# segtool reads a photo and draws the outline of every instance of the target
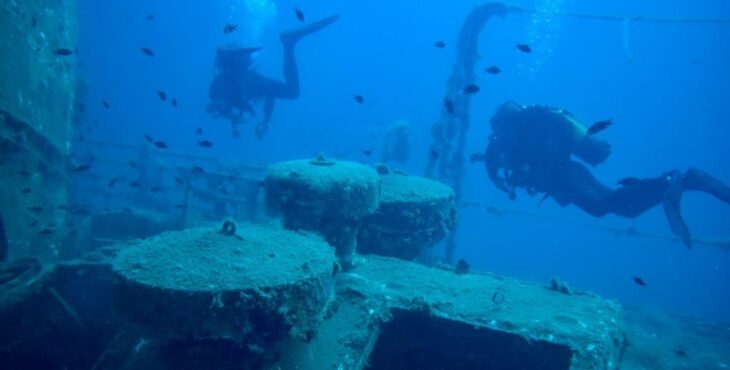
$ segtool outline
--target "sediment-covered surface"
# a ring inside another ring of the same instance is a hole
[[[113,263],[115,279],[114,289],[115,307],[118,314],[159,337],[184,338],[224,338],[240,342],[255,343],[263,348],[283,338],[291,331],[296,336],[309,336],[319,320],[321,312],[331,296],[331,282],[335,267],[333,250],[317,236],[284,230],[279,227],[238,224],[236,235],[224,235],[218,229],[200,228],[167,233],[125,246]]]
[[[321,325],[312,343],[293,347],[289,353],[302,364],[307,364],[304,354],[313,352],[319,363],[310,367],[302,365],[301,369],[330,369],[391,368],[448,368],[473,369],[490,368],[599,369],[617,369],[623,344],[621,307],[617,303],[587,294],[563,294],[542,286],[486,274],[473,274],[458,275],[451,271],[431,268],[400,260],[375,256],[364,258],[351,272],[338,275],[337,286],[338,302],[344,312],[337,311]]]
[[[456,226],[457,213],[454,201],[454,191],[449,187],[436,181],[420,177],[394,173],[380,175],[382,185],[380,204],[375,213],[365,217],[358,235],[358,252],[409,259],[417,257],[422,251],[433,246],[443,239]]]

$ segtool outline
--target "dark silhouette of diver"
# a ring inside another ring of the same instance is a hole
[[[290,31],[285,32],[280,35],[284,54],[284,82],[277,81],[257,73],[252,67],[252,56],[259,48],[226,47],[218,48],[215,61],[217,73],[210,86],[209,93],[210,102],[206,110],[214,116],[228,119],[233,127],[234,136],[238,136],[237,125],[242,124],[245,113],[255,116],[254,103],[263,102],[263,117],[256,127],[256,134],[260,139],[268,130],[276,99],[296,99],[300,94],[299,76],[294,51],[295,46],[302,37],[316,32],[335,22],[340,16],[335,15]]]
[[[612,213],[623,217],[634,218],[651,208],[662,204],[672,232],[682,240],[686,246],[691,247],[692,241],[689,230],[681,216],[680,205],[682,194],[686,191],[702,191],[730,204],[730,187],[708,174],[693,167],[685,172],[672,170],[654,178],[626,178],[619,181],[620,187],[612,189],[598,181],[584,164],[572,158],[576,157],[593,166],[603,163],[610,154],[610,144],[589,134],[587,128],[579,122],[568,111],[544,106],[523,107],[513,102],[508,102],[500,106],[490,122],[492,130],[485,153],[472,155],[472,161],[484,161],[490,180],[514,200],[516,188],[524,188],[531,195],[545,192],[545,198],[551,197],[562,207],[573,204],[597,218]]]

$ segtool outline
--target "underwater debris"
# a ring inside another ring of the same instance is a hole
[[[565,282],[556,277],[553,277],[550,284],[549,289],[550,290],[564,294],[569,295],[573,295],[573,292]]]
[[[498,74],[501,72],[501,68],[500,68],[496,66],[490,66],[485,69],[485,71],[489,74]]]
[[[460,259],[455,267],[454,271],[457,275],[461,275],[468,274],[470,271],[470,266],[464,259]]]
[[[81,327],[85,327],[77,311],[64,299],[62,297],[53,287],[49,287],[48,289],[51,293],[53,297],[57,300],[64,310],[73,320],[77,324]]]
[[[634,283],[642,287],[646,287],[646,283],[643,278],[637,276],[633,278]]]
[[[604,130],[610,126],[613,125],[612,119],[606,119],[608,120],[603,120],[596,122],[589,127],[587,131],[587,135],[593,135]]]
[[[236,231],[236,225],[232,221],[228,220],[223,223],[220,233],[227,236],[231,236],[235,235]]]
[[[480,87],[478,85],[474,84],[471,84],[463,88],[463,90],[462,90],[464,94],[471,95],[478,93],[480,91]]]
[[[70,49],[66,48],[58,48],[53,51],[54,54],[58,56],[69,56],[75,53]]]
[[[38,274],[42,269],[42,265],[40,261],[37,257],[23,257],[12,260],[13,261],[6,264],[0,265],[0,285],[8,283],[17,280],[29,280],[29,278]]]
[[[229,34],[238,30],[238,25],[236,24],[226,24],[223,29],[224,34]]]
[[[304,22],[305,21],[305,17],[303,11],[302,12],[299,8],[295,8],[294,11],[296,17],[300,22]]]
[[[443,101],[444,108],[449,114],[453,114],[454,112],[454,104],[452,100],[447,97],[445,97]]]
[[[375,166],[376,172],[381,175],[386,175],[390,173],[390,171],[387,165],[380,163]]]
[[[361,95],[354,95],[353,98],[358,104],[363,104],[364,102],[364,97]]]
[[[442,49],[446,47],[446,43],[443,41],[437,41],[433,43],[436,48]]]
[[[500,290],[496,290],[493,294],[491,298],[492,303],[498,306],[502,304],[505,300],[505,294]]]
[[[140,50],[146,55],[151,57],[154,56],[154,51],[152,49],[145,47],[140,47]]]
[[[517,45],[516,43],[516,48],[522,52],[527,53],[531,53],[532,51],[531,47],[527,44],[522,44],[518,43]]]
[[[335,164],[335,162],[326,158],[323,153],[321,153],[317,155],[317,157],[311,160],[310,163],[314,165],[321,166],[331,166]]]

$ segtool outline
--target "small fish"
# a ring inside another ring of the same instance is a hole
[[[82,164],[77,166],[71,171],[76,172],[84,172],[90,169],[92,165],[88,164]]]
[[[646,287],[646,282],[640,277],[637,276],[633,278],[634,283],[642,287]]]
[[[38,214],[42,212],[43,210],[43,208],[39,206],[30,206],[26,208],[28,209],[27,210],[33,213]]]
[[[160,90],[157,90],[157,93],[161,101],[166,101],[167,99],[167,95],[164,91]]]
[[[153,13],[151,13],[149,14],[145,17],[146,22],[147,21],[151,21],[155,19],[155,14]]]
[[[129,162],[129,166],[132,168],[137,168],[137,163],[135,161],[131,160]]]
[[[612,119],[606,119],[608,120],[603,120],[596,122],[589,127],[587,131],[587,135],[591,135],[595,134],[604,130],[610,126],[613,125]]]
[[[19,173],[18,174],[24,177],[30,177],[31,175],[31,173],[29,171],[25,170],[21,170],[17,172]]]
[[[361,95],[354,95],[353,98],[357,103],[362,104],[364,103],[364,97]]]
[[[204,174],[205,172],[203,168],[199,166],[195,165],[194,164],[191,168],[192,173],[195,174]]]
[[[203,132],[202,128],[198,127],[195,131],[195,134],[198,135],[202,135],[203,133]]]
[[[202,140],[198,142],[198,145],[205,148],[209,148],[213,146],[213,144],[211,141],[207,140]]]
[[[118,180],[118,179],[119,178],[115,177],[108,182],[107,187],[110,188],[114,187]]]
[[[147,142],[154,144],[154,139],[150,136],[152,135],[146,134],[145,133],[144,137]]]
[[[239,25],[235,24],[226,24],[223,30],[224,34],[229,34],[238,30],[237,26]]]
[[[625,177],[627,178],[623,178],[617,181],[617,185],[618,184],[622,186],[632,186],[638,184],[640,180],[638,178],[634,177]]]
[[[164,189],[161,187],[152,187],[151,189],[150,187],[150,192],[154,193],[158,193],[162,191]]]
[[[176,203],[175,208],[182,210],[186,209],[187,207],[187,205],[185,204],[177,204]]]
[[[102,106],[103,105],[105,109],[110,109],[110,104],[105,100],[103,100],[102,102]]]
[[[172,98],[171,100],[171,104],[173,107],[177,107],[178,106],[178,102],[177,102],[176,98]]]
[[[53,229],[49,228],[44,228],[38,232],[38,235],[43,236],[49,236],[54,234],[55,232]]]
[[[439,157],[439,153],[435,149],[431,149],[429,153],[430,157],[435,160],[437,160]]]
[[[453,114],[454,112],[454,104],[452,100],[448,98],[444,98],[443,105],[444,105],[444,109],[450,114]]]
[[[675,348],[674,353],[677,357],[687,357],[688,355],[688,354],[685,350],[681,349],[676,349]]]
[[[372,154],[372,150],[370,149],[366,149],[362,150],[362,152],[365,156],[370,157]]]
[[[485,71],[486,72],[490,74],[498,74],[502,71],[501,70],[498,66],[490,66],[486,68]]]
[[[23,194],[28,194],[32,192],[32,189],[28,187],[27,187],[21,190],[22,195]]]
[[[463,89],[464,94],[475,94],[479,92],[480,91],[480,87],[478,85],[474,84],[470,84],[464,88]]]
[[[128,183],[129,187],[134,188],[138,188],[142,185],[138,182],[136,181],[132,181]]]
[[[156,141],[155,143],[154,141],[154,146],[159,149],[168,149],[169,147],[165,142],[161,141]]]
[[[446,43],[443,41],[437,41],[433,43],[436,48],[442,49],[446,47]]]
[[[69,56],[73,54],[74,52],[71,50],[67,48],[58,48],[53,51],[54,54],[58,56]]]
[[[28,226],[32,228],[36,227],[39,223],[39,221],[37,220],[31,220],[28,225]]]
[[[305,17],[303,12],[298,8],[295,8],[294,11],[296,17],[300,22],[304,22],[305,21]]]
[[[516,44],[516,48],[522,52],[527,53],[531,53],[532,51],[531,47],[529,45],[525,44],[518,44],[520,43]]]
[[[174,180],[177,184],[182,185],[184,184],[184,180],[182,180],[182,179],[178,177],[174,177]]]
[[[145,47],[141,47],[140,50],[146,55],[151,57],[154,56],[154,51],[152,49]]]

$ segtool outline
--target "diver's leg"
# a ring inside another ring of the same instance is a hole
[[[318,31],[333,23],[339,19],[339,15],[335,15],[293,30],[282,33],[280,36],[284,51],[284,72],[285,84],[277,86],[273,94],[276,98],[289,99],[298,98],[300,90],[298,70],[294,50],[297,43],[301,38],[307,35]]]
[[[600,183],[584,165],[573,161],[563,177],[565,191],[567,200],[592,215],[600,217],[606,214],[611,213],[628,218],[634,218],[646,211],[662,203],[669,188],[669,183],[666,175],[655,178],[641,179],[629,186],[625,186],[613,190]]]

